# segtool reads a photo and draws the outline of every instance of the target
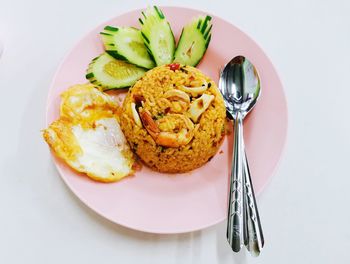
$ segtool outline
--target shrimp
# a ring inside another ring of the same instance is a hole
[[[143,125],[148,132],[153,138],[157,138],[158,134],[159,136],[160,131],[157,125],[153,119],[149,111],[141,109],[139,112],[140,117]]]
[[[155,121],[147,110],[140,110],[140,117],[145,128],[158,145],[168,147],[172,147],[176,148],[188,144],[192,140],[196,128],[192,122],[189,118],[183,115],[177,114],[169,114]]]

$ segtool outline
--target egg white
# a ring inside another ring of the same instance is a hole
[[[85,172],[91,177],[97,180],[108,181],[114,181],[132,173],[131,162],[124,156],[124,152],[128,151],[128,146],[125,138],[116,119],[112,118],[104,118],[106,119],[101,119],[95,122],[95,128],[86,129],[81,127],[79,124],[72,127],[72,131],[77,143],[81,149],[81,154],[79,154],[74,162],[74,166],[80,171]]]

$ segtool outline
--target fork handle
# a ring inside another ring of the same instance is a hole
[[[244,191],[245,195],[244,197],[246,212],[245,216],[246,218],[246,229],[244,233],[246,237],[244,238],[246,247],[250,251],[252,255],[257,256],[259,255],[264,245],[264,238],[257,206],[253,187],[247,158],[245,153],[243,158],[244,176],[244,186],[245,190]]]
[[[244,243],[244,222],[244,216],[245,206],[243,198],[243,161],[244,157],[243,144],[243,118],[241,113],[237,112],[235,119],[234,126],[234,133],[233,156],[232,165],[230,179],[230,187],[228,205],[227,228],[227,239],[231,247],[235,252],[239,252],[241,248]]]

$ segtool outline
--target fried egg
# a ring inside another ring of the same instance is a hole
[[[60,110],[60,118],[52,123],[43,133],[44,138],[55,154],[66,162],[69,166],[78,171],[85,173],[91,178],[98,181],[109,182],[116,181],[126,176],[133,174],[133,166],[135,162],[134,156],[130,149],[118,122],[118,114],[119,108],[116,102],[108,95],[98,90],[91,85],[88,84],[84,85],[76,85],[70,88],[61,95],[62,99]]]

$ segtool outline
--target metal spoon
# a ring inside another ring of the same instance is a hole
[[[228,63],[220,73],[219,88],[224,98],[226,107],[228,113],[234,120],[234,152],[232,164],[228,210],[227,237],[229,243],[235,252],[239,252],[244,243],[247,248],[253,255],[258,256],[264,244],[264,240],[253,188],[251,180],[249,168],[244,148],[243,129],[243,120],[254,106],[260,94],[260,81],[255,67],[244,56],[237,56]]]

